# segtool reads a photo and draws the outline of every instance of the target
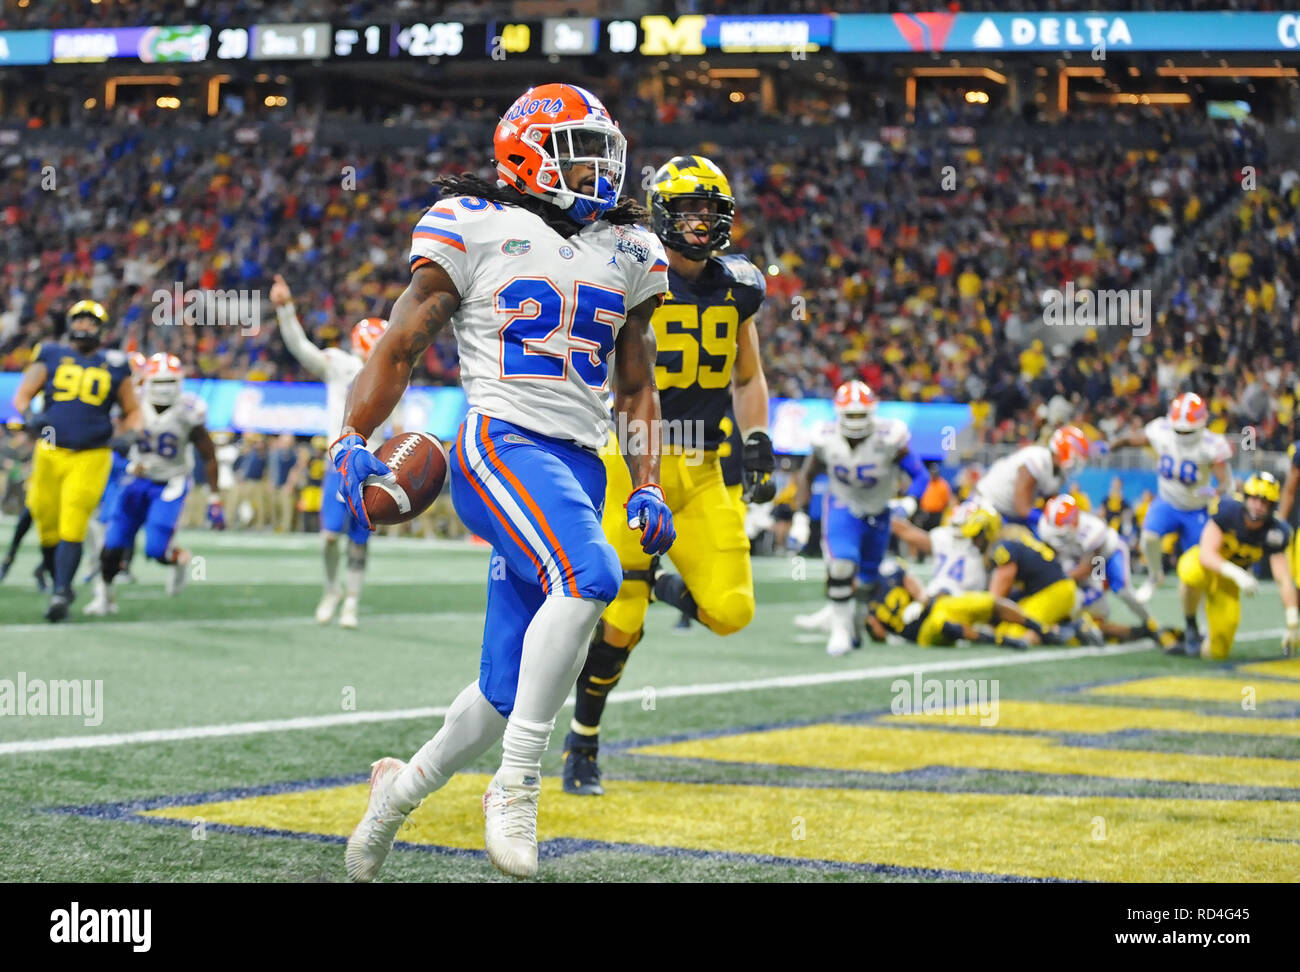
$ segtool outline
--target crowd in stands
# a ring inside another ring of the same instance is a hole
[[[1122,137],[1081,144],[1063,141],[1046,148],[914,137],[886,140],[879,126],[844,124],[836,146],[638,146],[629,160],[630,174],[689,149],[711,155],[730,175],[739,205],[733,250],[747,255],[766,272],[770,294],[758,321],[773,395],[827,397],[842,380],[860,376],[886,399],[971,402],[985,443],[1015,443],[1030,437],[1048,414],[1078,419],[1106,436],[1156,414],[1186,385],[1210,399],[1216,429],[1257,428],[1262,448],[1285,447],[1294,433],[1297,352],[1295,220],[1300,176],[1266,169],[1254,132],[1231,124],[1157,149],[1126,148]],[[130,130],[96,130],[86,144],[51,152],[17,149],[0,178],[0,370],[19,370],[36,341],[55,335],[70,301],[88,295],[109,306],[125,348],[178,353],[193,375],[258,380],[309,380],[281,343],[265,299],[260,327],[180,326],[155,291],[182,287],[264,294],[274,273],[286,274],[309,335],[321,346],[343,342],[356,319],[384,315],[406,283],[410,228],[436,196],[435,176],[468,170],[491,176],[483,145],[463,136],[423,148],[347,151],[301,142],[289,150],[259,143],[199,149],[183,136],[161,145]],[[1067,284],[1100,290],[1136,288],[1186,240],[1228,207],[1233,215],[1198,241],[1192,269],[1155,297],[1148,334],[1137,338],[1125,328],[1043,328],[1042,294]],[[454,340],[448,335],[429,349],[413,375],[418,384],[455,384],[459,376]],[[1261,167],[1258,189],[1241,184],[1246,165]],[[42,189],[43,167],[52,166],[57,188]]]

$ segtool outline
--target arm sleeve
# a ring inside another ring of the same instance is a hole
[[[280,333],[287,348],[302,365],[317,376],[324,377],[327,369],[327,359],[323,351],[315,346],[307,337],[292,304],[277,308],[276,314]]]
[[[924,493],[928,482],[928,475],[922,462],[916,455],[909,451],[900,456],[898,463],[899,467],[911,477],[911,482],[906,494],[919,500]]]

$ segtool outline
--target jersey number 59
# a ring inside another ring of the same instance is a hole
[[[567,380],[570,364],[587,386],[603,391],[607,383],[607,361],[614,348],[616,326],[626,318],[624,292],[585,282],[576,283],[572,300],[567,299],[554,282],[545,277],[515,277],[498,291],[494,297],[496,313],[512,315],[499,330],[500,377],[506,379]],[[555,338],[559,331],[565,331],[562,338]]]

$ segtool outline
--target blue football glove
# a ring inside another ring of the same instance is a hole
[[[676,536],[671,512],[666,503],[662,488],[656,484],[646,484],[633,491],[625,505],[629,529],[638,529],[642,531],[641,541],[644,552],[653,555],[665,554],[672,545]]]
[[[340,491],[354,518],[368,529],[374,529],[365,510],[363,496],[364,484],[370,476],[392,476],[391,470],[366,448],[366,440],[356,432],[341,437],[331,446],[330,455],[335,468],[342,478]]]
[[[216,530],[224,530],[226,526],[222,501],[218,496],[214,495],[209,500],[207,510],[207,519],[212,528]]]

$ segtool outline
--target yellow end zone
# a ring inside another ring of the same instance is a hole
[[[823,724],[768,731],[763,731],[638,748],[633,753],[731,762],[893,773],[933,766],[1179,782],[1300,788],[1300,760],[1236,757],[1065,746],[1059,740],[988,732],[923,731],[864,725]]]
[[[1170,676],[1145,678],[1112,685],[1097,686],[1086,690],[1089,695],[1175,699],[1202,702],[1216,702],[1240,704],[1249,690],[1255,704],[1284,701],[1300,701],[1300,684],[1264,681],[1230,674],[1223,677],[1203,676]]]
[[[1015,700],[999,700],[997,729],[1051,732],[1102,733],[1135,730],[1171,731],[1224,734],[1300,736],[1300,720],[1258,717],[1252,715],[1232,716],[1205,715],[1189,710],[1166,709]],[[884,716],[881,724],[906,723],[939,726],[949,725],[979,728],[981,716],[974,711],[965,713],[923,713]]]
[[[989,874],[1108,881],[1300,881],[1300,850],[1297,803],[1205,801],[1090,797],[1080,798],[614,781],[601,799],[564,797],[557,779],[546,779],[539,817],[540,838],[572,837],[605,842],[813,860],[866,863]],[[148,811],[145,816],[191,821],[199,815],[210,823],[346,836],[362,814],[368,796],[365,783]],[[397,837],[401,842],[482,849],[481,795],[487,776],[459,776],[418,810]]]
[[[1300,658],[1246,664],[1237,667],[1236,672],[1263,675],[1268,675],[1281,678],[1300,680]]]

